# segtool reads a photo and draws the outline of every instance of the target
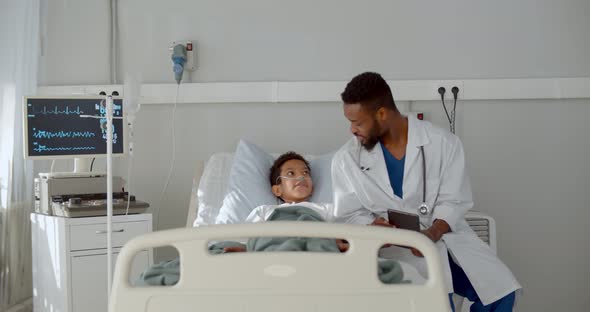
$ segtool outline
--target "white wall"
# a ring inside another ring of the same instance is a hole
[[[475,1],[467,0],[429,1],[423,0],[411,1],[371,0],[365,1],[315,0],[251,0],[247,1],[185,0],[164,1],[158,0],[124,0],[119,2],[121,58],[120,76],[129,71],[141,72],[144,82],[173,82],[168,48],[174,40],[197,39],[199,70],[192,75],[194,81],[334,80],[342,80],[364,70],[378,70],[388,79],[413,79],[569,77],[588,76],[590,64],[586,59],[590,52],[590,41],[588,37],[590,3],[586,0],[519,0]],[[45,85],[86,83],[99,84],[108,82],[108,1],[86,0],[48,0],[50,15],[48,19],[44,74],[41,80]]]
[[[549,0],[497,1],[454,0],[450,1],[262,1],[181,1],[128,0],[120,2],[121,57],[119,78],[128,73],[140,74],[144,83],[173,82],[168,47],[173,40],[193,39],[198,41],[199,70],[192,74],[192,81],[346,80],[364,70],[377,70],[389,79],[418,79],[568,77],[590,76],[590,18],[590,2],[583,0],[553,1]],[[477,209],[496,217],[499,233],[499,255],[513,270],[526,289],[518,311],[585,311],[589,302],[586,292],[590,271],[584,261],[590,257],[590,250],[583,242],[590,234],[585,222],[590,216],[586,191],[590,190],[590,169],[585,160],[590,151],[587,136],[590,126],[584,119],[590,115],[590,100],[536,101],[460,101],[457,130],[464,141]],[[233,150],[238,139],[243,137],[274,151],[296,150],[305,153],[321,153],[337,149],[349,136],[339,103],[254,104],[223,104],[179,105],[176,114],[176,134],[177,150],[174,174],[161,206],[160,196],[171,161],[171,106],[144,106],[138,115],[132,191],[155,207],[162,207],[159,229],[184,225],[195,161],[206,159],[212,152]],[[107,1],[73,0],[49,0],[41,80],[44,85],[109,83]],[[427,119],[444,126],[442,110],[438,102],[414,102],[413,109],[427,112]],[[117,171],[126,175],[126,161],[119,161]]]

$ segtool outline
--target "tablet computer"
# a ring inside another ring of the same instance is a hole
[[[410,213],[389,209],[388,212],[389,223],[396,226],[398,228],[416,231],[420,231],[420,220],[418,215]]]

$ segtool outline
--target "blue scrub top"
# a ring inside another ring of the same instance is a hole
[[[396,195],[400,198],[403,198],[403,180],[404,174],[405,154],[402,159],[398,160],[387,150],[383,144],[380,145],[382,149],[388,173],[389,179],[395,195]]]

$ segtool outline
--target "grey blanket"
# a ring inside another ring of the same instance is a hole
[[[263,237],[259,238],[252,238],[247,241],[246,248],[248,252],[275,251],[301,251],[324,252],[340,252],[335,239],[321,238],[297,237]],[[179,268],[180,264],[179,257],[175,259],[159,263],[147,269],[140,277],[135,286],[156,285],[173,285],[177,283],[179,279]],[[322,222],[324,221],[320,215],[307,207],[297,206],[290,207],[278,208],[268,217],[267,221],[309,221]],[[397,261],[389,259],[378,259],[378,272],[379,278],[383,283],[390,284],[404,283],[403,278],[403,272],[401,266]],[[219,254],[224,253],[224,248],[228,247],[245,246],[238,242],[225,241],[212,244],[209,248],[210,252],[214,254]]]

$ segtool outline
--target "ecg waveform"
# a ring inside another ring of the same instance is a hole
[[[27,117],[27,150],[30,156],[67,156],[105,154],[107,149],[106,138],[106,99],[96,98],[29,98],[25,104]],[[123,120],[123,106],[121,100],[114,100],[112,114],[117,118],[113,120],[112,129],[113,153],[122,153],[124,149]]]
[[[57,131],[59,132],[49,131],[39,130],[33,133],[33,137],[39,139],[46,139],[61,138],[59,139],[68,138],[91,138],[96,136],[95,132],[87,131]]]
[[[61,110],[56,106],[50,109],[47,108],[47,106],[44,106],[42,110],[37,111],[33,109],[32,115],[80,115],[85,113],[81,110],[79,106],[77,106],[74,110],[70,110],[69,106],[66,106],[65,109]],[[29,106],[31,106],[30,103]]]
[[[40,153],[41,152],[63,151],[71,151],[90,150],[94,150],[97,148],[91,146],[87,147],[48,147],[44,145],[39,145],[33,149],[35,151]]]

